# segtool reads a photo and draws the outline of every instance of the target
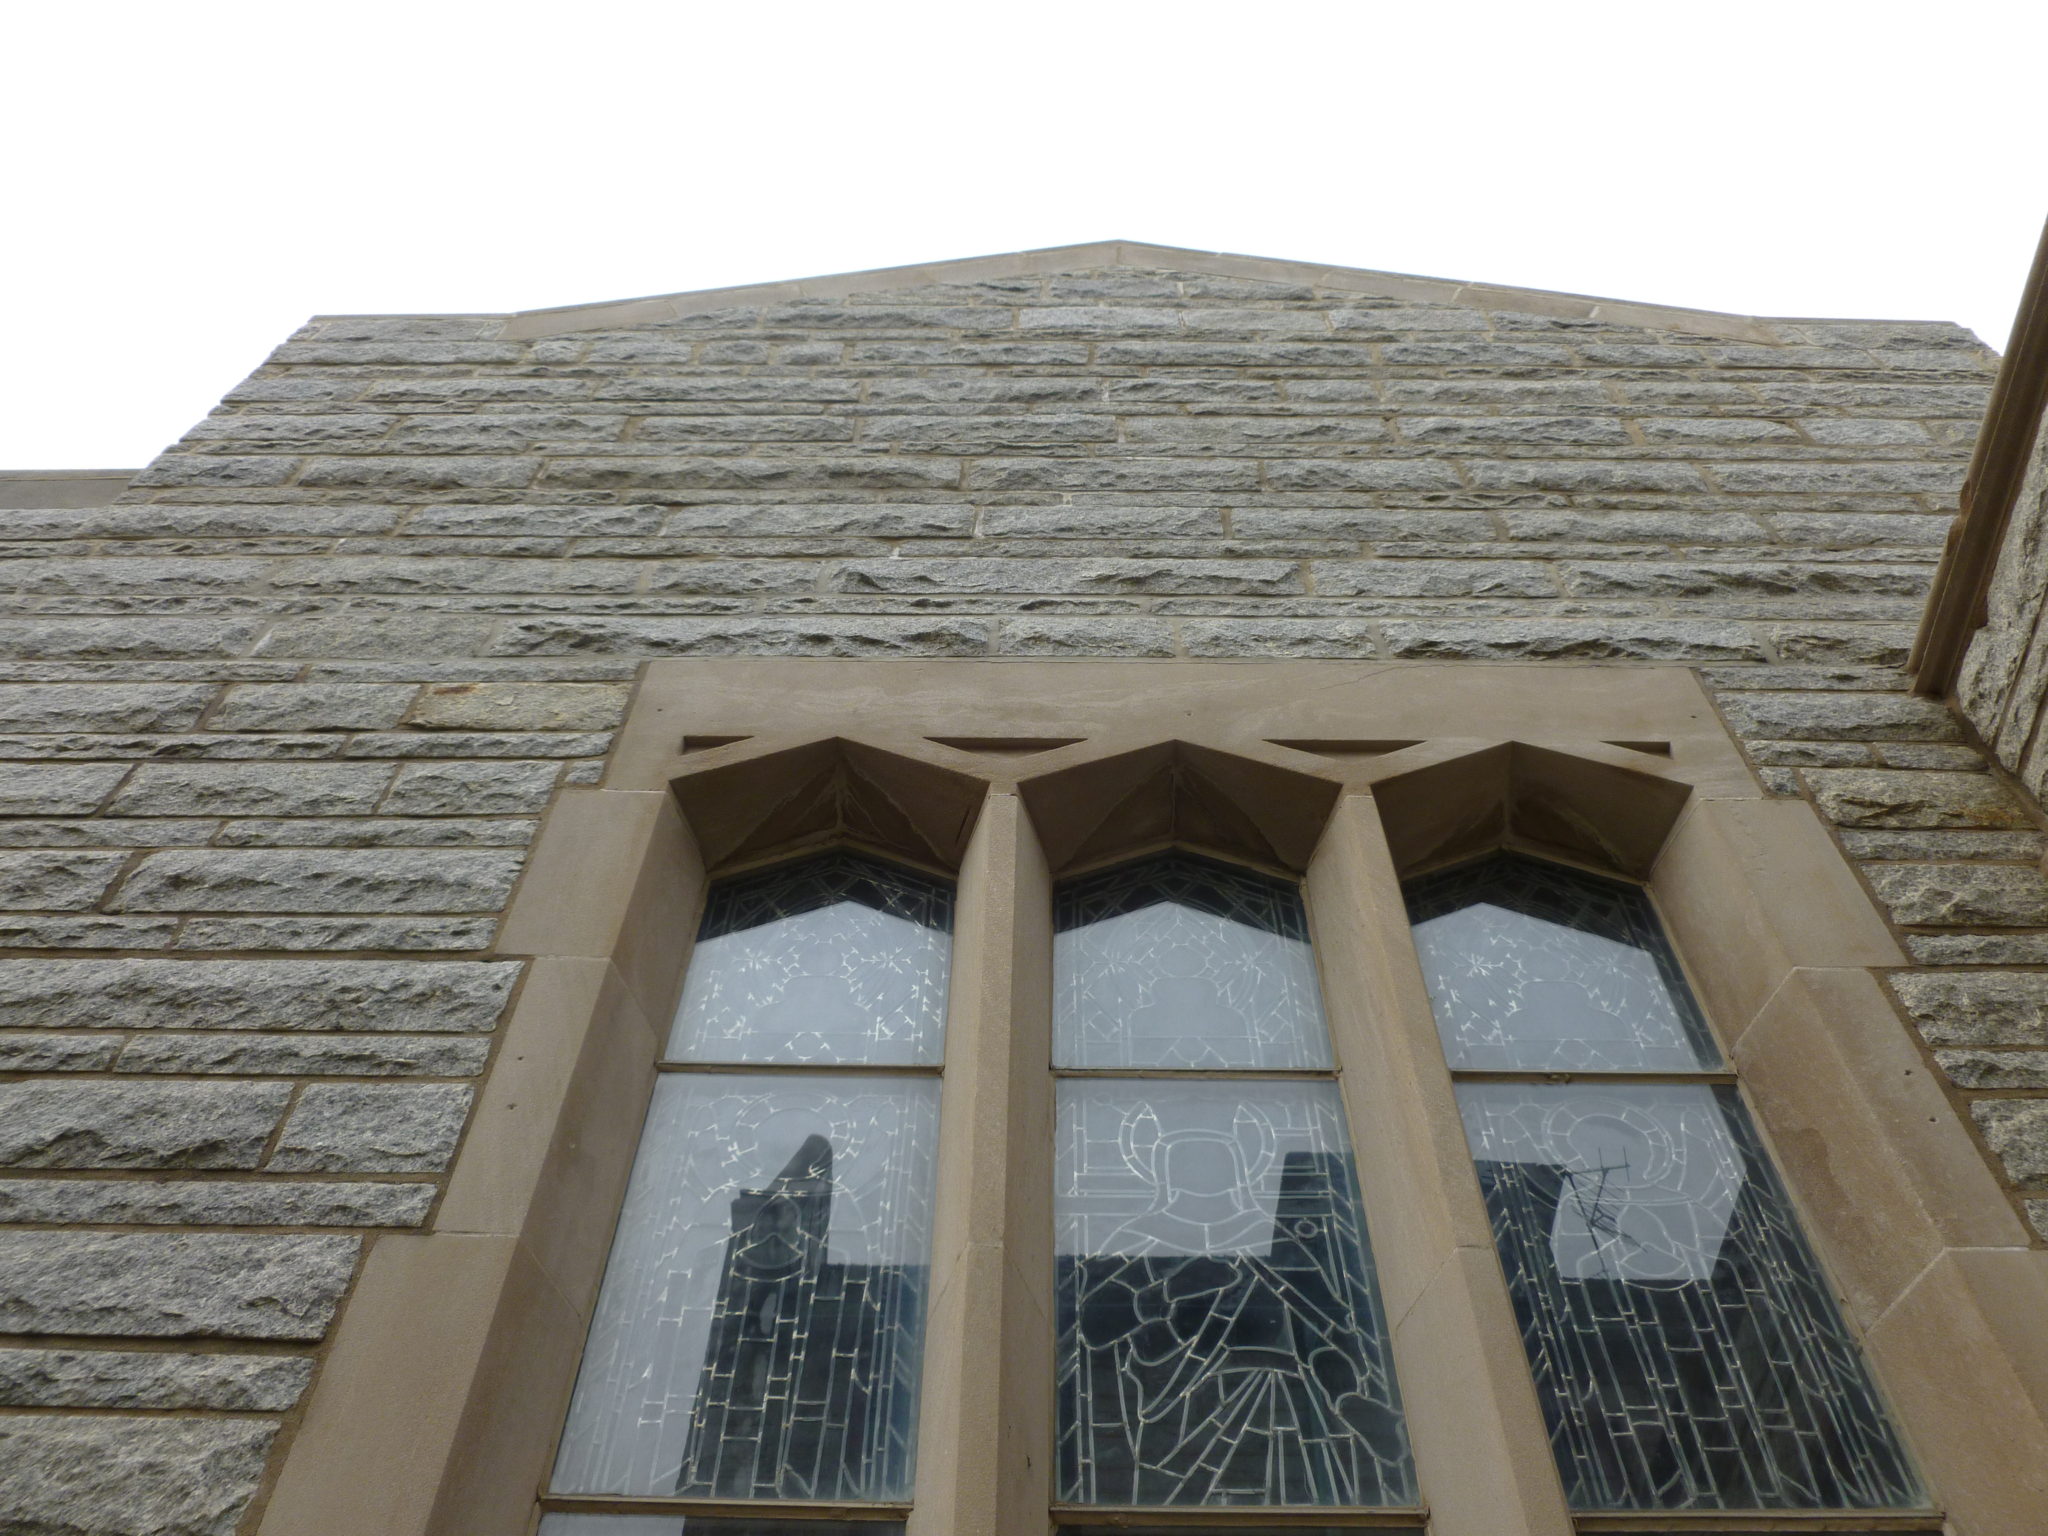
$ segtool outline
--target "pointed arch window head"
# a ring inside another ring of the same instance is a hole
[[[1303,904],[1295,885],[1199,855],[1174,850],[1069,880],[1056,893],[1054,955],[1056,992],[1054,1059],[1056,1066],[1097,1069],[1328,1070],[1331,1058]]]

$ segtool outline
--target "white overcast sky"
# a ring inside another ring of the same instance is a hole
[[[1146,3],[520,3],[27,4],[1,9],[0,264],[15,309],[0,399],[0,468],[123,467],[146,463],[311,313],[504,311],[1115,237],[1762,314],[1956,319],[2001,348],[2048,201],[2040,76],[2048,13],[2041,1],[1733,0]]]

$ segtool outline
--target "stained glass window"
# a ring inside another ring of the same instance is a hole
[[[1054,1058],[1059,1066],[1097,1068],[1328,1069],[1331,1059],[1302,902],[1295,886],[1184,853],[1170,853],[1063,884],[1056,898],[1055,972],[1057,993]]]
[[[887,1501],[908,1497],[928,1257],[938,1086],[932,1079],[665,1074],[659,1080],[592,1325],[553,1480],[557,1493]]]
[[[1447,1055],[1454,1069],[1684,1071],[1718,1066],[1718,1053],[1649,902],[1638,888],[1530,859],[1502,856],[1417,880],[1408,889],[1410,917]]]
[[[1720,1060],[1653,913],[1640,891],[1588,875],[1507,855],[1414,883],[1410,907],[1451,1065],[1529,1073],[1530,1081],[1460,1081],[1458,1101],[1566,1494],[1574,1508],[1594,1510],[1906,1508],[1922,1503],[1921,1492],[1828,1287],[1734,1088],[1697,1079]],[[1600,1082],[1601,1071],[1663,1072],[1671,1081]],[[1562,1067],[1584,1075],[1568,1086],[1539,1080]]]
[[[671,1038],[671,1068],[658,1076],[550,1485],[557,1495],[889,1503],[909,1498],[930,1250],[939,1089],[935,1075],[945,1012],[953,892],[943,884],[858,855],[836,852],[713,885]],[[780,1536],[772,1507],[758,1520],[700,1517],[687,1511],[625,1515],[549,1512],[548,1536]],[[882,1521],[846,1527],[875,1536],[901,1528]],[[840,1067],[877,1065],[905,1071],[853,1076]]]
[[[1413,1479],[1342,1109],[1301,896],[1295,885],[1195,855],[1173,851],[1068,881],[1056,889],[1054,1063],[1071,1075],[1059,1085],[1056,1143],[1057,1487],[1061,1501],[1095,1506],[1386,1506],[1413,1502]]]
[[[1309,1081],[1142,1081],[1091,1079],[1061,1084],[1056,1151],[1059,1473],[1060,1498],[1083,1504],[1401,1504],[1414,1497],[1405,1437],[1365,1238],[1344,1117],[1334,1084]]]
[[[852,853],[835,853],[720,882],[711,890],[670,1039],[670,1054],[677,1060],[776,1063],[936,1064],[941,1057],[953,899],[949,886]]]

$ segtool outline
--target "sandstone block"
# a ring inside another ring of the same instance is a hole
[[[593,683],[508,682],[429,685],[421,694],[410,719],[414,726],[447,729],[589,730],[616,727],[624,717],[630,689],[620,685]]]

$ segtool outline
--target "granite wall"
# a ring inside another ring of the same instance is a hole
[[[1984,401],[1993,360],[1968,334],[1944,324],[1750,320],[1628,310],[1626,322],[1548,299],[1191,260],[1190,268],[1041,271],[683,311],[609,330],[602,316],[323,318],[299,332],[111,506],[9,511],[0,552],[0,947],[0,1528],[16,1533],[182,1536],[253,1529],[272,1445],[282,1443],[367,1243],[428,1224],[522,962],[492,942],[538,820],[561,785],[597,782],[641,659],[669,655],[1373,657],[1685,665],[1699,670],[1772,792],[1814,801],[1920,964],[1891,979],[1902,1014],[2012,1189],[2048,1231],[2048,904],[2039,819],[1945,710],[1904,690],[1902,663]],[[2033,649],[1971,698],[2039,701]]]

